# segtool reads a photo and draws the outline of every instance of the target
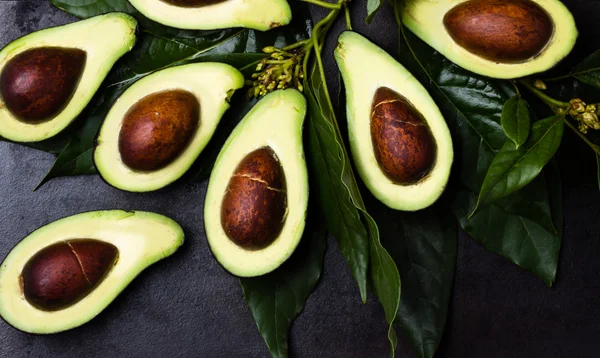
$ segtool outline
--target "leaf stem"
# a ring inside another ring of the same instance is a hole
[[[347,4],[345,4],[344,7],[346,23],[347,30],[352,30],[351,20],[349,8]]]
[[[547,95],[542,91],[534,87],[529,81],[520,79],[522,80],[518,80],[518,83],[522,85],[546,104],[551,107],[551,108],[556,114],[563,115],[568,111],[571,106],[569,103],[560,101],[551,97]]]
[[[300,41],[288,46],[281,49],[283,51],[288,51],[293,50],[300,47],[304,46],[312,42],[312,39],[308,38],[310,39],[307,39]]]
[[[334,10],[339,9],[341,9],[342,5],[341,3],[330,3],[325,1],[319,0],[299,0],[308,3],[325,8]]]
[[[325,79],[324,67],[321,56],[321,46],[319,41],[319,37],[321,28],[326,27],[324,33],[326,33],[334,19],[336,18],[340,11],[340,9],[336,9],[331,11],[328,15],[315,26],[313,30],[313,44],[315,51],[315,55],[317,62],[319,71],[322,78]],[[323,84],[323,92],[325,93],[328,103],[331,103],[331,100],[327,83],[324,79]]]

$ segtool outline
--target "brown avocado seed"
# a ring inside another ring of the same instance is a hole
[[[228,184],[222,203],[221,218],[222,226],[229,239],[237,245],[245,249],[254,250],[262,249],[272,244],[279,235],[283,227],[286,216],[287,202],[285,174],[277,156],[270,147],[264,147],[251,152],[240,162]]]
[[[18,119],[26,123],[34,123],[53,119],[67,106],[76,90],[85,67],[87,55],[85,51],[74,48],[48,47],[42,47],[23,51],[8,61],[0,74],[0,94],[8,110]]]
[[[97,240],[89,239],[80,239],[61,242],[49,246],[36,253],[24,266],[21,276],[22,288],[25,299],[33,306],[39,309],[47,311],[57,311],[73,305],[88,295],[106,276],[115,264],[118,258],[118,249],[112,244]]]
[[[554,23],[550,16],[542,7],[532,0],[470,0],[453,7],[444,17],[443,22],[449,34],[456,43],[468,51],[483,58],[500,63],[516,63],[525,61],[539,54],[547,45],[552,37],[554,30]]]
[[[428,174],[435,165],[437,153],[437,144],[425,118],[413,105],[410,101],[398,93],[386,87],[381,87],[376,92],[373,99],[370,128],[375,157],[384,174],[394,183],[402,185],[408,185],[416,183]]]
[[[192,8],[203,7],[212,5],[228,1],[229,0],[160,0],[171,5],[173,5],[179,7]]]
[[[200,120],[200,103],[194,94],[183,90],[168,90],[151,94],[141,99],[131,107],[124,117],[119,135],[119,150],[123,163],[131,169],[139,171],[153,171],[161,169],[170,164],[182,154],[193,138],[199,126]]]

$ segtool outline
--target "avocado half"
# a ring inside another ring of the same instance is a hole
[[[290,7],[286,0],[128,0],[136,9],[148,18],[165,25],[183,29],[207,30],[237,27],[242,27],[265,31],[277,27],[286,25],[291,21],[292,15]]]
[[[229,100],[235,90],[244,86],[244,77],[237,69],[226,64],[218,63],[198,63],[169,68],[154,73],[135,83],[120,96],[109,111],[97,137],[94,158],[95,165],[102,178],[109,184],[120,189],[133,192],[145,192],[159,189],[173,182],[182,176],[191,166],[210,140],[222,116],[229,107]]]
[[[235,276],[248,277],[263,275],[274,270],[289,258],[299,243],[304,230],[308,200],[308,178],[302,142],[302,130],[306,109],[306,101],[300,92],[292,89],[273,91],[258,102],[232,132],[219,154],[210,178],[204,209],[205,231],[212,252],[223,267]]]
[[[137,23],[133,17],[123,13],[110,13],[66,25],[34,32],[10,43],[0,51],[0,137],[17,142],[33,142],[45,140],[64,130],[81,112],[85,108],[116,61],[134,46]]]
[[[383,50],[355,32],[347,31],[340,35],[334,55],[345,84],[347,103],[347,116],[350,146],[357,169],[366,186],[376,198],[393,209],[411,211],[422,209],[434,203],[446,188],[453,160],[453,149],[451,136],[445,121],[437,106],[424,87],[400,64]]]
[[[184,233],[178,223],[164,216],[147,212],[113,210],[88,212],[61,219],[38,229],[26,237],[13,248],[0,266],[0,316],[13,327],[28,333],[47,334],[68,330],[86,323],[106,308],[115,298],[139,273],[152,264],[172,254],[184,243]]]
[[[495,78],[507,79],[523,77],[548,70],[569,54],[575,44],[578,33],[573,16],[559,0],[407,0],[403,2],[402,21],[412,32],[451,61],[468,70],[483,75]]]

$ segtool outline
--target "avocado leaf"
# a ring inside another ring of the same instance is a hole
[[[530,137],[524,145],[519,148],[513,141],[508,141],[496,155],[489,168],[481,188],[476,209],[483,204],[489,204],[518,190],[528,184],[538,176],[546,164],[551,160],[558,149],[562,139],[565,116],[553,116],[534,123]]]
[[[562,235],[562,198],[560,181],[558,171],[550,164],[541,176],[520,191],[516,192],[497,203],[484,206],[468,220],[469,211],[476,204],[477,194],[465,188],[459,192],[453,206],[453,210],[464,230],[478,242],[489,250],[509,259],[513,262],[540,277],[549,287],[553,284],[556,274]],[[553,233],[538,223],[525,216],[509,211],[511,205],[525,206],[530,205],[539,205],[540,202],[547,202],[553,222],[558,229],[558,233]],[[528,199],[523,196],[525,192],[530,197],[536,195],[539,197]]]
[[[510,98],[503,106],[501,118],[501,124],[505,134],[509,139],[513,141],[517,148],[524,144],[529,135],[531,124],[530,114],[527,106],[527,102],[518,95],[517,95]]]
[[[574,68],[570,75],[587,84],[600,88],[600,50],[597,50],[586,58]]]
[[[371,23],[374,17],[380,9],[384,2],[385,1],[379,0],[368,0],[367,3],[367,16],[366,20],[367,24]]]
[[[258,328],[267,345],[272,357],[288,357],[288,338],[292,322],[302,311],[306,302],[316,286],[321,276],[326,248],[327,233],[324,225],[321,221],[321,214],[314,204],[309,212],[313,213],[308,219],[302,240],[293,255],[280,267],[271,273],[263,276],[251,278],[240,278],[243,293]]]
[[[388,334],[393,356],[397,343],[397,338],[393,326],[400,300],[400,277],[395,263],[380,243],[379,230],[376,223],[366,211],[350,162],[324,81],[323,75],[315,63],[304,82],[304,89],[309,109],[306,126],[308,156],[315,182],[313,191],[317,192],[329,231],[336,237],[340,250],[348,263],[359,286],[362,300],[366,302],[367,292],[367,272],[370,268],[370,278],[376,294],[384,309],[386,319],[389,325]]]
[[[447,318],[452,291],[457,257],[458,232],[456,223],[449,209],[442,203],[438,203],[434,207],[412,213],[396,211],[388,208],[371,195],[365,194],[365,200],[369,211],[380,225],[381,242],[395,262],[402,278],[402,296],[395,322],[403,330],[410,341],[417,356],[421,358],[433,357],[442,338]]]
[[[475,206],[478,191],[495,156],[507,139],[500,125],[503,103],[516,94],[506,81],[498,81],[471,73],[452,63],[404,28],[399,20],[399,8],[395,8],[400,31],[401,61],[423,84],[438,104],[450,128],[456,150],[455,165],[460,174],[460,189],[452,206],[454,214],[461,226],[472,238],[486,246],[489,250],[499,254],[539,276],[549,285],[554,281],[561,239],[562,220],[558,222],[560,203],[551,202],[548,193],[556,188],[549,188],[543,180],[535,180],[526,187],[493,205],[482,205],[478,213],[469,220],[468,216]],[[518,250],[520,245],[532,248],[522,252]],[[553,185],[560,185],[560,180],[555,180]],[[552,227],[558,228],[558,234]]]

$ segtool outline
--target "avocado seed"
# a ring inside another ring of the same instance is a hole
[[[208,6],[224,2],[229,0],[160,0],[168,4],[179,7],[190,8],[194,8]]]
[[[262,147],[248,154],[239,164],[229,182],[222,204],[221,217],[222,227],[231,241],[243,248],[253,250],[265,248],[274,242],[282,230],[286,215],[287,203],[285,174],[276,154],[270,147]]]
[[[154,171],[164,168],[178,158],[185,150],[193,138],[199,126],[200,110],[200,103],[194,94],[183,90],[169,90],[154,93],[144,97],[131,107],[124,117],[119,135],[119,150],[123,163],[131,169],[141,171]]]
[[[28,50],[18,54],[7,62],[0,76],[0,94],[8,110],[18,119],[26,123],[34,123],[51,119],[60,113],[67,105],[75,92],[85,67],[87,57],[86,52],[75,48],[41,47]]]
[[[89,239],[80,239],[61,242],[49,246],[36,253],[25,265],[21,275],[21,279],[24,297],[30,304],[39,309],[47,311],[55,311],[63,309],[76,303],[85,297],[101,282],[116,263],[118,256],[118,250],[114,245],[101,241]]]
[[[468,51],[483,58],[500,63],[512,63],[525,61],[539,54],[549,42],[553,34],[554,24],[548,13],[539,5],[531,0],[470,0],[453,7],[444,17],[444,24],[449,34],[456,43]]]
[[[410,101],[400,94],[386,87],[380,87],[376,92],[373,99],[370,128],[375,157],[384,174],[392,181],[397,184],[404,185],[414,184],[427,175],[435,165],[437,150],[437,144],[425,118],[413,105]]]

